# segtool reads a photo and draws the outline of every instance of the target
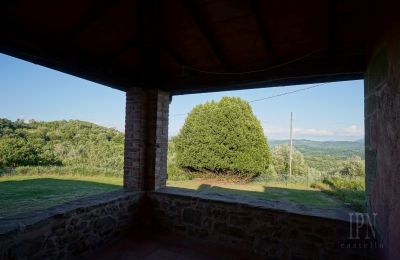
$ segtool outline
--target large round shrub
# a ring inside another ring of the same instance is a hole
[[[210,171],[219,174],[231,174],[241,176],[255,176],[261,173],[265,172],[271,162],[271,153],[265,136],[261,124],[253,114],[252,110],[248,102],[236,97],[224,97],[218,102],[213,101],[198,105],[190,112],[179,134],[175,139],[176,148],[176,163],[181,167],[193,171],[208,172]]]

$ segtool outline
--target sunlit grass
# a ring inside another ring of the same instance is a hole
[[[366,205],[365,182],[365,178],[364,176],[352,178],[348,178],[335,176],[333,177],[324,179],[324,182],[314,184],[314,188],[315,187],[321,190],[325,193],[336,198],[341,201],[346,205],[357,211],[362,212],[366,212]]]
[[[78,199],[98,194],[114,191],[122,188],[122,178],[110,177],[93,177],[41,175],[39,176],[6,176],[0,177],[0,219],[22,213],[44,209]]]
[[[43,174],[45,175],[17,175],[9,176],[5,175],[0,177],[0,182],[13,181],[31,180],[34,179],[49,178],[59,180],[76,180],[92,182],[98,183],[109,184],[117,185],[122,186],[123,182],[123,181],[122,177],[116,177],[94,176],[86,176],[66,175],[65,175]]]
[[[60,176],[53,174],[4,176],[0,177],[0,219],[18,214],[47,208],[58,205],[81,198],[121,189],[123,181],[121,177],[89,176],[64,175]],[[341,202],[325,194],[318,189],[309,187],[302,183],[294,183],[272,182],[264,183],[260,182],[252,183],[239,183],[217,180],[193,179],[194,180],[176,181],[168,181],[167,186],[195,190],[214,192],[221,194],[232,195],[237,195],[271,201],[285,201],[307,205],[312,205],[330,208],[336,208],[344,206]]]
[[[326,207],[340,207],[341,203],[324,194],[317,189],[309,188],[305,184],[287,183],[289,184],[276,182],[268,183],[237,183],[221,182],[213,180],[191,180],[189,181],[168,181],[167,186],[173,187],[212,192],[217,192],[223,194],[227,194],[248,196],[266,200],[285,201],[309,205],[316,205]]]

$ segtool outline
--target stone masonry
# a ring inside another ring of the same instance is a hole
[[[168,115],[170,96],[168,92],[157,89],[129,88],[126,93],[125,145],[124,185],[124,189],[137,191],[150,190],[156,190],[166,186],[167,177],[168,122]]]
[[[351,239],[351,234],[363,238],[370,227],[363,224],[351,223],[346,211],[331,210],[258,199],[198,192],[181,189],[166,188],[151,192],[136,192],[118,191],[106,194],[102,194],[61,205],[38,212],[0,220],[0,259],[67,259],[78,256],[88,256],[96,250],[109,245],[113,241],[117,242],[122,234],[141,237],[143,231],[157,233],[164,229],[196,239],[215,247],[240,249],[262,257],[282,259],[334,259],[371,258],[375,256],[375,250],[364,249],[365,241],[368,247],[373,240]],[[134,241],[131,247],[135,247]]]
[[[400,167],[400,48],[400,23],[389,21],[385,28],[389,28],[376,43],[372,51],[365,79],[365,127],[366,161],[366,189],[368,209],[370,215],[376,214],[377,221],[376,227],[385,247],[385,258],[396,259],[400,256],[400,249],[399,245],[400,237]]]
[[[151,198],[155,225],[160,224],[160,228],[183,234],[189,237],[194,237],[215,244],[240,249],[247,250],[265,258],[280,259],[367,259],[376,257],[381,245],[372,238],[372,228],[364,223],[350,221],[348,212],[330,211],[326,209],[318,209],[302,205],[290,205],[286,204],[282,207],[277,206],[280,202],[269,202],[232,196],[197,192],[180,189],[167,188],[147,194]]]
[[[8,219],[1,219],[0,224],[0,259],[67,259],[90,252],[116,239],[121,235],[129,230],[137,221],[135,218],[137,215],[139,200],[143,194],[123,191],[117,191],[106,194],[102,194],[87,198],[71,202],[42,211],[24,214]]]

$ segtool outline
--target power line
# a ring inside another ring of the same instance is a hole
[[[304,55],[289,61],[279,64],[275,65],[262,69],[249,71],[239,72],[224,72],[208,71],[184,65],[182,66],[183,70],[187,69],[198,72],[199,73],[207,74],[220,75],[241,75],[250,74],[269,71],[275,69],[291,64],[309,57],[316,53],[317,53],[325,49],[326,48],[319,48]]]
[[[252,103],[266,100],[274,98],[291,94],[299,92],[304,91],[321,86],[329,84],[331,82],[324,82],[326,83],[322,83],[314,85],[304,88],[292,91],[285,92],[278,94],[254,100],[249,101],[247,102]],[[190,113],[181,113],[177,114],[173,114],[170,116],[185,116],[189,114]],[[203,111],[200,111],[196,113],[199,113]]]
[[[252,103],[261,101],[278,97],[282,96],[299,92],[308,90],[314,88],[324,85],[329,84],[327,81],[326,83],[322,83],[318,84],[308,87],[292,91],[290,91],[274,95],[258,99],[249,101],[249,103]]]

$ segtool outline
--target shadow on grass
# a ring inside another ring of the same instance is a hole
[[[0,218],[7,217],[26,212],[44,209],[78,199],[88,197],[94,195],[114,191],[122,188],[121,186],[113,184],[109,184],[78,180],[64,180],[48,178],[42,178],[38,179],[16,180],[4,181],[0,182],[0,189],[1,193],[0,200]]]
[[[286,188],[276,187],[271,187],[263,186],[263,191],[258,191],[237,189],[217,186],[213,186],[206,184],[202,184],[196,189],[200,191],[217,192],[223,194],[244,196],[256,198],[266,200],[281,201],[285,201],[307,205],[311,205],[327,207],[339,207],[341,206],[337,201],[330,198],[323,194],[317,190],[306,190]]]

